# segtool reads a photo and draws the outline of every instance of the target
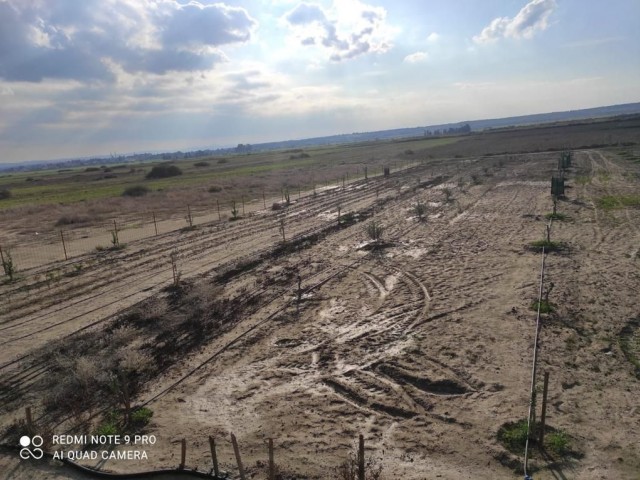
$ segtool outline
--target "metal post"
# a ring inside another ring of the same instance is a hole
[[[275,469],[274,456],[273,439],[269,438],[268,441],[269,466],[269,480],[275,480]]]
[[[241,480],[246,480],[244,469],[241,459],[240,453],[237,441],[235,436],[232,432],[231,435],[231,439],[235,455],[239,470]]]
[[[362,434],[360,434],[359,437],[358,461],[358,480],[365,480],[365,473],[364,450],[364,438]]]
[[[547,396],[548,392],[549,372],[544,372],[544,382],[543,391],[542,408],[540,422],[539,443],[541,449],[544,444],[545,424],[546,418]]]
[[[181,470],[185,468],[186,462],[186,440],[182,438],[181,445],[181,462],[179,468]]]
[[[213,470],[216,477],[216,478],[219,477],[219,469],[216,451],[214,438],[211,436],[209,436],[210,449],[212,458],[213,466]]]
[[[64,237],[63,232],[64,231],[60,230],[60,234],[63,248],[64,253],[65,261],[68,260],[67,252]]]

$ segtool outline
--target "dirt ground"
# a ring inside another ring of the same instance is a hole
[[[179,463],[181,438],[188,441],[187,467],[210,470],[208,435],[216,436],[222,469],[237,474],[228,433],[236,434],[250,478],[265,478],[266,439],[274,438],[276,462],[286,478],[340,479],[335,469],[353,452],[359,433],[365,437],[366,456],[382,466],[382,479],[504,479],[522,477],[512,470],[523,458],[507,452],[495,437],[501,425],[527,417],[536,315],[530,306],[537,298],[542,256],[525,247],[545,235],[546,214],[552,209],[549,178],[557,166],[558,152],[452,159],[409,170],[386,181],[362,182],[303,199],[286,211],[286,238],[290,240],[337,221],[338,204],[343,214],[371,209],[374,216],[345,228],[335,229],[306,247],[254,264],[217,286],[227,298],[260,292],[260,303],[211,340],[190,352],[142,389],[137,399],[155,412],[146,433],[157,436],[157,444],[146,447],[148,460],[100,462],[99,468],[122,472],[174,467]],[[640,414],[638,383],[628,352],[621,348],[620,333],[639,317],[637,295],[640,288],[640,212],[639,208],[602,209],[597,199],[607,195],[633,195],[640,191],[640,165],[603,150],[575,150],[566,196],[557,209],[568,217],[552,224],[552,239],[566,243],[567,249],[547,255],[545,286],[555,285],[549,298],[556,310],[542,318],[538,370],[550,372],[547,424],[569,434],[571,450],[562,460],[533,456],[534,478],[640,479]],[[48,281],[45,267],[32,270],[19,286],[1,286],[0,343],[1,420],[5,427],[21,416],[27,403],[38,409],[48,367],[29,355],[66,336],[71,343],[78,333],[106,328],[122,311],[150,298],[165,298],[162,289],[173,281],[168,256],[175,251],[183,278],[200,290],[212,289],[212,279],[241,261],[274,248],[281,242],[277,212],[266,212],[237,222],[211,223],[189,232],[175,232],[135,242],[122,251],[87,255],[80,270]],[[78,478],[53,465],[33,465],[2,451],[0,461],[3,478]],[[385,226],[383,248],[369,249],[362,225],[374,220]],[[427,220],[419,223],[412,210],[419,200],[429,206]],[[295,299],[298,273],[305,293],[297,310]],[[56,433],[71,426],[61,421],[53,427]]]

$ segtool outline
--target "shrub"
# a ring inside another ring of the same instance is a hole
[[[544,239],[536,241],[530,243],[530,248],[535,251],[540,251],[544,248],[548,252],[556,251],[562,249],[565,245],[561,242],[555,242]]]
[[[219,164],[223,164],[228,163],[228,160],[226,158],[223,158],[219,159],[217,163]]]
[[[423,221],[424,217],[427,212],[427,207],[425,203],[421,201],[417,201],[419,202],[413,207],[413,210],[415,214],[419,221]]]
[[[91,219],[87,216],[83,216],[75,214],[70,215],[64,215],[60,217],[57,221],[55,225],[58,226],[71,225],[88,223]]]
[[[548,448],[558,455],[563,455],[568,452],[569,448],[569,437],[563,430],[558,430],[547,435],[545,444],[549,447]]]
[[[208,162],[205,161],[195,162],[194,165],[196,167],[206,167],[210,165]]]
[[[364,227],[366,233],[370,239],[377,243],[379,243],[382,239],[382,235],[385,229],[385,227],[375,220],[373,220]]]
[[[12,194],[10,190],[6,189],[0,189],[0,200],[8,199],[11,198]]]
[[[9,281],[12,282],[14,278],[15,274],[17,270],[10,251],[8,250],[3,254],[2,265],[5,275],[9,276]]]
[[[510,451],[516,453],[521,453],[525,448],[527,437],[527,420],[525,419],[516,422],[511,422],[504,425],[499,429],[497,436],[499,441]]]
[[[99,436],[102,435],[115,435],[119,434],[119,429],[117,423],[112,419],[108,419],[97,427],[94,434]]]
[[[150,409],[145,407],[141,407],[132,412],[131,417],[131,422],[134,427],[139,428],[146,426],[150,421],[150,420],[153,415],[153,411]]]
[[[182,175],[181,169],[174,165],[161,164],[153,167],[151,171],[147,174],[146,178],[149,179],[165,178]]]
[[[211,193],[217,193],[221,191],[222,191],[223,188],[221,186],[213,185],[209,187],[208,192]]]
[[[137,197],[141,197],[145,195],[151,191],[148,187],[140,185],[134,185],[136,186],[132,186],[125,189],[122,195],[124,196]]]

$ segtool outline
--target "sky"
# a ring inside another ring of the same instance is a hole
[[[452,0],[339,0],[333,1],[179,0],[0,0],[0,163],[129,153],[187,150],[482,119],[585,108],[640,101],[640,0]]]

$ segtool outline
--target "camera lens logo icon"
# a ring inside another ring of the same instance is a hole
[[[30,459],[28,458],[41,459],[43,456],[44,451],[40,448],[43,444],[43,437],[36,435],[31,438],[25,435],[21,437],[19,442],[22,447],[19,454],[22,459]],[[34,447],[33,449],[27,448],[31,446]]]

